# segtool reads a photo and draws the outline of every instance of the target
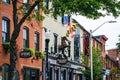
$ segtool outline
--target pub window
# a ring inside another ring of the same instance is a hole
[[[65,70],[61,72],[61,80],[66,80],[66,70]]]
[[[23,48],[28,48],[29,46],[29,35],[28,32],[29,34],[29,29],[26,27],[24,27],[23,32]]]
[[[7,18],[3,17],[2,20],[2,43],[9,42],[10,38],[10,20]]]
[[[2,67],[2,80],[10,80],[8,79],[9,77],[9,65],[7,64],[3,64]]]
[[[50,80],[53,80],[53,69],[54,68],[50,67]]]
[[[59,77],[60,77],[59,74],[59,69],[57,69],[56,72],[56,80],[60,80]]]
[[[54,33],[54,53],[57,53],[57,49],[58,49],[57,45],[57,41],[58,35]]]
[[[1,0],[5,3],[10,4],[10,0]]]
[[[35,51],[39,51],[39,33],[37,32],[35,32],[34,37],[35,50]]]

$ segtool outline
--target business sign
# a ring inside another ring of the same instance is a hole
[[[63,65],[65,65],[68,61],[67,56],[64,54],[59,54],[57,57],[57,63]]]
[[[27,58],[31,57],[31,52],[27,51],[24,51],[20,52],[20,57],[23,58]]]

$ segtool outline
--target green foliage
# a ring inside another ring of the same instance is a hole
[[[108,1],[104,0],[53,0],[53,7],[57,8],[57,12],[54,12],[58,15],[60,15],[60,13],[65,12],[63,13],[70,14],[77,14],[85,16],[89,18],[97,19],[98,18],[102,16],[108,15],[112,14],[115,18],[116,17],[120,14],[120,2],[119,2],[116,0],[106,0]]]
[[[120,50],[120,35],[118,36],[119,38],[118,43],[116,43],[118,50],[119,52]]]
[[[87,56],[82,53],[80,53],[80,54],[82,58],[82,64],[86,65],[86,66],[90,65],[88,63],[88,56]]]
[[[101,52],[100,51],[98,48],[94,48],[92,49],[93,53],[92,51],[93,55],[92,53],[93,57],[93,79],[95,80],[99,79],[98,80],[102,78],[103,70],[102,71],[103,67],[103,64],[102,59],[100,59]],[[86,67],[87,65],[86,70],[84,70],[78,69],[83,72],[87,79],[88,80],[90,80],[90,76],[91,72],[90,74],[90,68],[86,62],[89,61],[85,58],[88,58],[86,56],[82,56],[82,59],[84,59],[83,62],[83,64],[87,64]]]
[[[6,42],[2,44],[4,45],[3,46],[5,50],[5,52],[10,53],[10,42]]]
[[[43,52],[36,51],[35,54],[36,56],[41,58],[42,60],[45,56]]]
[[[29,51],[31,54],[32,57],[35,53],[33,49],[29,48],[25,48],[24,51]]]

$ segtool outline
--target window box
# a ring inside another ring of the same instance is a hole
[[[33,55],[35,54],[33,49],[29,48],[25,48],[24,51],[26,51],[27,53],[27,51],[31,53],[31,56],[35,56]]]
[[[10,53],[10,42],[6,42],[2,44],[4,49],[6,53]]]
[[[45,56],[43,52],[36,51],[35,54],[36,57],[40,57],[42,60]]]

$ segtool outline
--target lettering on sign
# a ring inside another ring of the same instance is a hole
[[[57,58],[57,63],[63,65],[65,65],[68,61],[67,56],[64,54],[59,54]]]
[[[27,58],[31,57],[31,52],[27,51],[24,51],[20,52],[20,57],[23,58]]]

